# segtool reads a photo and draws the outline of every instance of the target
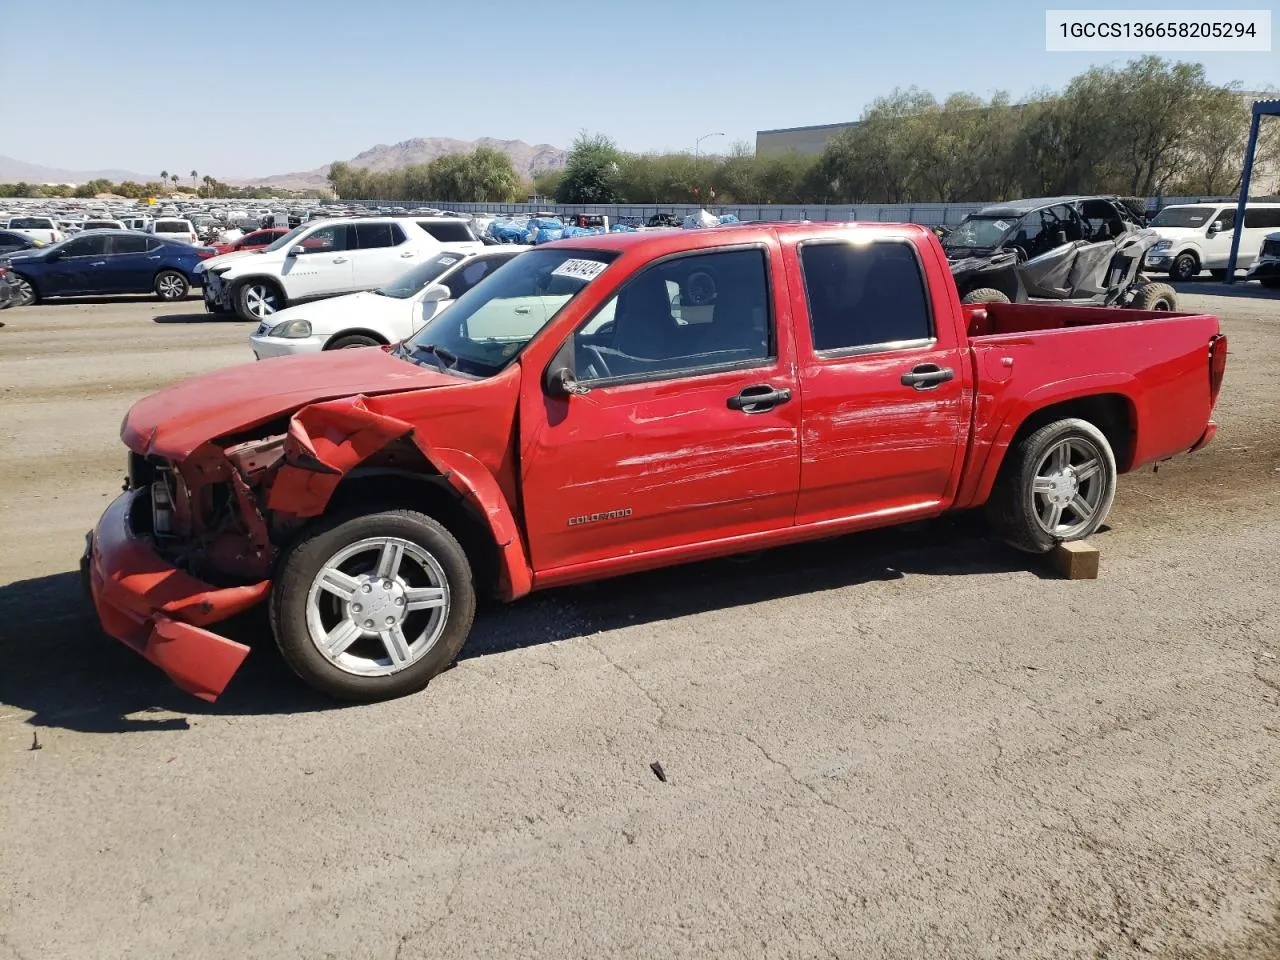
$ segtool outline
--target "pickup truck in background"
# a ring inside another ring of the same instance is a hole
[[[282,656],[305,682],[336,697],[373,701],[417,691],[456,658],[471,628],[478,590],[511,601],[533,590],[916,520],[985,505],[997,533],[1025,551],[1040,551],[1096,532],[1110,509],[1118,475],[1209,443],[1228,348],[1215,317],[1167,312],[998,303],[962,307],[943,250],[931,232],[915,225],[805,223],[595,236],[540,246],[496,270],[402,344],[243,364],[173,386],[135,404],[121,428],[130,461],[126,488],[89,536],[83,567],[103,627],[201,698],[217,698],[249,650],[207,628],[265,599]]]

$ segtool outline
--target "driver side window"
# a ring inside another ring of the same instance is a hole
[[[652,265],[633,277],[573,335],[576,376],[581,381],[639,381],[762,362],[774,356],[766,254],[761,248],[688,255]]]

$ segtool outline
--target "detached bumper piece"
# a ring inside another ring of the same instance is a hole
[[[116,499],[102,516],[95,531],[88,537],[82,566],[102,628],[166,673],[178,687],[206,701],[216,701],[248,654],[250,648],[202,628],[207,625],[231,617],[259,603],[268,593],[269,581],[227,588],[214,587],[178,569],[158,554],[146,538],[135,533],[129,522],[137,500],[148,497],[145,490],[134,490]]]

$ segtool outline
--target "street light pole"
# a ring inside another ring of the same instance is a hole
[[[698,172],[698,168],[699,150],[701,142],[706,139],[719,136],[725,136],[724,132],[709,133],[697,138],[695,141],[694,166],[695,179],[697,178]],[[701,204],[702,198],[700,195],[699,200]]]

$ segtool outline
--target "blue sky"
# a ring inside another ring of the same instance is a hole
[[[71,169],[120,168],[156,174],[163,168],[234,178],[309,169],[372,146],[418,136],[495,137],[568,146],[579,129],[606,133],[630,150],[691,150],[698,135],[724,131],[703,146],[714,151],[761,129],[854,120],[871,100],[897,86],[917,85],[940,96],[965,89],[985,96],[1004,88],[1017,97],[1041,87],[1058,87],[1092,63],[1123,62],[1129,55],[1045,53],[1044,9],[1104,7],[1104,1],[914,0],[903,2],[732,0],[449,0],[309,0],[305,2],[222,0],[193,4],[145,1],[43,0],[7,5],[0,58],[2,153],[30,162]],[[1182,55],[1204,63],[1211,79],[1257,89],[1280,78],[1274,53]],[[1125,8],[1213,8],[1211,1],[1127,0]],[[1264,2],[1240,0],[1217,7],[1264,7]]]

